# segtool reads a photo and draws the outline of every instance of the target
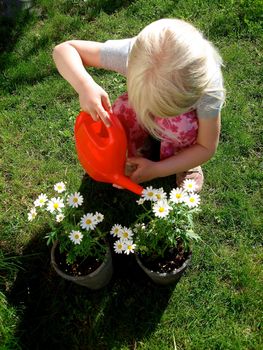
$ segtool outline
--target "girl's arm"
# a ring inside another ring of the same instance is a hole
[[[137,168],[130,176],[133,181],[139,183],[151,180],[160,177],[164,177],[185,171],[202,164],[209,160],[215,153],[218,145],[220,132],[220,116],[210,119],[200,118],[199,120],[199,124],[197,140],[195,144],[183,150],[179,153],[162,161],[157,162],[153,162],[144,158],[129,158],[127,163],[138,166]]]
[[[71,85],[79,95],[80,105],[82,110],[90,114],[95,121],[101,118],[106,125],[109,126],[108,113],[111,109],[110,101],[107,93],[97,84],[86,70],[84,66],[101,67],[100,54],[102,43],[90,41],[73,40],[62,43],[56,46],[53,51],[53,58],[59,72]]]

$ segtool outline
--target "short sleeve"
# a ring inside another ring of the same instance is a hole
[[[132,38],[128,39],[116,40],[109,40],[105,42],[102,46],[100,54],[101,64],[102,68],[114,71],[126,76],[127,70],[127,61],[128,57],[131,47],[132,42]]]
[[[217,117],[221,110],[224,102],[224,97],[223,80],[221,70],[219,66],[214,77],[211,83],[211,85],[208,92],[205,93],[197,103],[196,107],[198,118],[213,118]]]

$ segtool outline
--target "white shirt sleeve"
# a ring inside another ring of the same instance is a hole
[[[224,100],[223,79],[220,67],[218,67],[218,68],[213,79],[211,83],[210,90],[209,88],[210,91],[203,95],[197,103],[196,106],[197,114],[198,118],[210,118],[217,117],[221,111]]]
[[[113,40],[109,40],[104,43],[101,50],[100,55],[102,68],[114,71],[126,76],[127,72],[127,63],[128,57],[131,47],[132,39]]]

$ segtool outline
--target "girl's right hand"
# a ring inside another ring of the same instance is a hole
[[[86,112],[92,117],[94,121],[102,120],[104,124],[108,127],[110,126],[109,113],[112,113],[111,104],[108,95],[104,89],[95,82],[89,83],[89,85],[81,89],[79,93],[79,100],[81,109]]]

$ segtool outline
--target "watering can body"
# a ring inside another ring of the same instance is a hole
[[[120,121],[114,114],[110,114],[111,127],[106,127],[102,120],[94,121],[90,115],[85,112],[80,112],[76,119],[74,133],[75,134],[76,148],[79,160],[82,166],[85,170],[93,179],[97,181],[115,184],[125,188],[139,195],[142,194],[143,187],[132,182],[129,178],[124,175],[125,170],[127,143],[126,133]]]

